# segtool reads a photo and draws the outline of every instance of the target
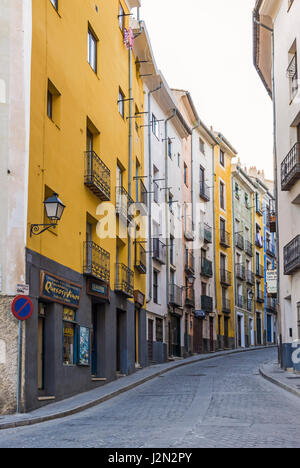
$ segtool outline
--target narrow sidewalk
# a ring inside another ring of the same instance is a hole
[[[90,391],[55,403],[52,403],[30,413],[0,417],[0,430],[32,425],[66,417],[83,411],[98,405],[123,393],[143,384],[148,381],[168,372],[183,366],[224,356],[231,355],[274,347],[275,346],[261,346],[252,348],[224,351],[208,354],[192,356],[192,357],[161,364],[153,365],[140,370],[133,374],[116,380],[96,389]]]
[[[260,368],[260,373],[265,379],[287,391],[299,397],[300,397],[300,375],[292,372],[285,371],[281,369],[277,360],[272,362],[266,363]]]

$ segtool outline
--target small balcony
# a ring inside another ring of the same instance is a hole
[[[263,210],[261,201],[258,198],[256,201],[256,212],[259,216],[263,216]]]
[[[127,220],[131,218],[129,214],[129,210],[130,206],[134,203],[132,198],[131,198],[127,192],[124,187],[116,187],[116,211],[117,215],[121,216],[122,218]]]
[[[110,171],[107,167],[99,157],[94,151],[88,151],[84,153],[85,159],[85,167],[84,182],[87,187],[102,201],[111,201],[111,180]]]
[[[271,233],[276,233],[277,225],[276,227],[277,218],[275,213],[273,212],[269,212],[268,214],[267,221],[267,225]]]
[[[181,308],[183,307],[182,288],[174,284],[170,284],[169,287],[169,304]]]
[[[224,230],[220,230],[220,245],[226,248],[230,248],[231,244],[230,239],[230,233],[229,233]]]
[[[291,241],[288,245],[284,247],[284,274],[287,275],[291,275],[300,270],[300,236],[299,234],[296,238]]]
[[[231,301],[227,299],[223,298],[222,299],[222,312],[225,313],[230,314],[231,312]]]
[[[240,249],[240,250],[244,250],[244,238],[240,233],[236,233],[235,236],[235,243],[236,247]]]
[[[160,263],[160,264],[165,265],[166,263],[166,245],[157,238],[154,238],[153,241],[153,259]]]
[[[188,287],[186,290],[186,295],[185,304],[186,306],[195,307],[195,292],[194,287]]]
[[[207,202],[210,201],[210,190],[208,186],[205,182],[201,182],[200,185],[200,198],[205,201]]]
[[[254,285],[255,283],[255,277],[254,273],[250,270],[246,269],[246,282],[251,285]]]
[[[272,243],[268,242],[266,242],[266,251],[267,255],[269,255],[271,257],[275,257],[275,247]]]
[[[213,311],[213,298],[208,296],[202,295],[201,298],[201,306],[202,310],[206,312],[207,313],[212,313]]]
[[[288,154],[284,160],[281,165],[281,185],[282,191],[289,191],[297,181],[300,177],[300,144],[298,141],[294,146]]]
[[[264,278],[264,266],[262,265],[256,265],[256,275],[257,277]]]
[[[195,258],[191,251],[186,250],[185,259],[185,271],[190,274],[194,274],[195,272]]]
[[[247,298],[246,303],[247,307],[247,311],[252,312],[253,310],[253,306],[254,302],[253,299]]]
[[[193,241],[195,237],[194,236],[194,224],[191,216],[188,216],[187,218],[186,216],[185,223],[184,235],[187,241]]]
[[[256,233],[255,243],[256,247],[262,249],[263,247],[263,241],[262,237],[260,233]]]
[[[140,182],[140,195],[139,202],[143,204],[144,205],[146,212],[148,208],[148,192],[145,185],[141,179]]]
[[[201,263],[201,275],[205,277],[209,278],[213,277],[213,266],[212,262],[206,259],[207,258],[202,258]]]
[[[277,313],[277,298],[267,297],[266,303],[266,307],[267,311],[274,313]]]
[[[130,298],[134,298],[134,272],[125,265],[120,263],[116,264],[116,278],[115,291],[120,293]]]
[[[264,292],[260,290],[257,290],[256,295],[256,302],[259,303],[264,303],[265,301]]]
[[[231,286],[232,282],[232,273],[224,269],[220,269],[220,280],[221,284],[228,287]]]
[[[244,281],[246,280],[246,270],[244,265],[242,264],[236,264],[236,277],[241,280]]]
[[[146,274],[147,272],[147,256],[146,251],[143,245],[139,242],[135,242],[135,267],[137,271],[141,274]]]
[[[83,274],[103,281],[108,284],[110,283],[110,254],[94,242],[90,241],[88,242],[84,242],[84,261]]]
[[[246,308],[245,307],[245,301],[246,303],[244,296],[239,294],[236,297],[236,306],[242,309]]]
[[[212,227],[206,224],[204,224],[204,242],[207,244],[212,244]]]
[[[245,242],[245,250],[246,254],[252,257],[253,257],[253,244],[247,240]]]

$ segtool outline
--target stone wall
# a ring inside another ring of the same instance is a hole
[[[0,296],[0,414],[5,414],[14,413],[16,409],[17,368],[17,358],[18,336],[18,321],[12,316],[10,307],[11,307],[12,298],[5,296]]]

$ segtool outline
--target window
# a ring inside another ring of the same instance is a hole
[[[175,254],[174,246],[175,248],[174,243],[174,239],[171,235],[170,240],[170,261],[171,265],[174,265],[175,263],[174,252]]]
[[[290,99],[293,100],[296,96],[298,92],[298,67],[297,52],[297,48],[296,41],[295,41],[289,52],[289,65],[287,70],[287,74],[289,78],[290,92]]]
[[[239,193],[240,189],[239,191],[239,187],[238,183],[235,183],[235,195],[236,199],[239,199],[240,198]]]
[[[157,119],[153,113],[152,115],[152,131],[154,135],[158,138],[159,138],[159,123]]]
[[[172,145],[173,147],[172,142],[172,141],[169,137],[168,142],[168,155],[171,159],[172,157]]]
[[[124,103],[125,96],[120,87],[119,89],[119,93],[118,102],[119,112],[123,119],[124,119],[125,115],[125,101]]]
[[[187,187],[188,185],[188,169],[186,164],[184,162],[184,182]]]
[[[220,163],[224,168],[225,166],[225,154],[223,150],[220,150]]]
[[[199,142],[200,148],[200,152],[203,154],[205,154],[205,143],[200,137]]]
[[[58,0],[50,0],[55,9],[58,11]]]
[[[60,99],[61,95],[57,88],[54,85],[50,80],[48,80],[47,97],[47,115],[52,121],[58,125],[60,124]]]
[[[153,300],[155,304],[158,304],[158,293],[159,281],[158,277],[159,275],[157,271],[155,270],[154,269],[153,276]]]
[[[159,177],[159,173],[158,169],[154,166],[153,168],[154,178],[153,187],[154,185],[154,201],[155,203],[159,203],[159,183],[158,181]]]
[[[178,154],[178,165],[179,169],[181,165],[181,156],[179,152]]]
[[[163,342],[163,320],[157,318],[156,321],[156,341],[159,342]]]
[[[225,185],[221,180],[220,182],[220,206],[224,211],[225,209]]]
[[[123,8],[121,4],[119,6],[119,26],[121,31],[124,32],[125,20],[125,13]]]
[[[53,118],[53,96],[49,89],[48,88],[47,101],[47,113],[48,117],[52,120]]]
[[[173,194],[169,192],[169,209],[172,214],[174,214],[174,210],[173,205],[174,203],[173,198],[174,198]]]
[[[249,196],[246,192],[245,194],[245,207],[248,208],[249,208]]]
[[[63,315],[63,351],[64,349],[63,357],[63,361],[64,365],[74,365],[76,362],[75,346],[76,320],[76,313],[73,309],[64,308]]]
[[[97,45],[98,41],[96,37],[90,28],[88,30],[88,62],[96,74],[97,72]]]

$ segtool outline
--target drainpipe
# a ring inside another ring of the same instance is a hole
[[[167,245],[169,245],[170,238],[169,233],[169,211],[168,206],[169,208],[168,179],[168,122],[172,120],[177,114],[177,110],[173,108],[173,113],[169,118],[165,120],[165,214]],[[167,304],[168,306],[169,300],[169,276],[170,278],[169,270],[170,266],[169,247],[166,250],[167,257],[166,278],[166,283],[167,287],[166,290]]]
[[[152,143],[151,130],[152,126],[151,124],[152,120],[151,107],[151,95],[158,91],[162,88],[162,83],[160,83],[160,86],[152,91],[148,91],[148,152],[149,170],[148,168],[149,176],[148,186],[149,192],[149,196],[148,201],[149,199],[148,220],[148,234],[149,256],[149,294],[147,299],[147,303],[151,302],[152,298],[153,269],[152,264],[153,266],[152,255],[152,245],[153,247],[152,238],[152,197],[153,181],[152,170],[153,172],[152,163]]]

